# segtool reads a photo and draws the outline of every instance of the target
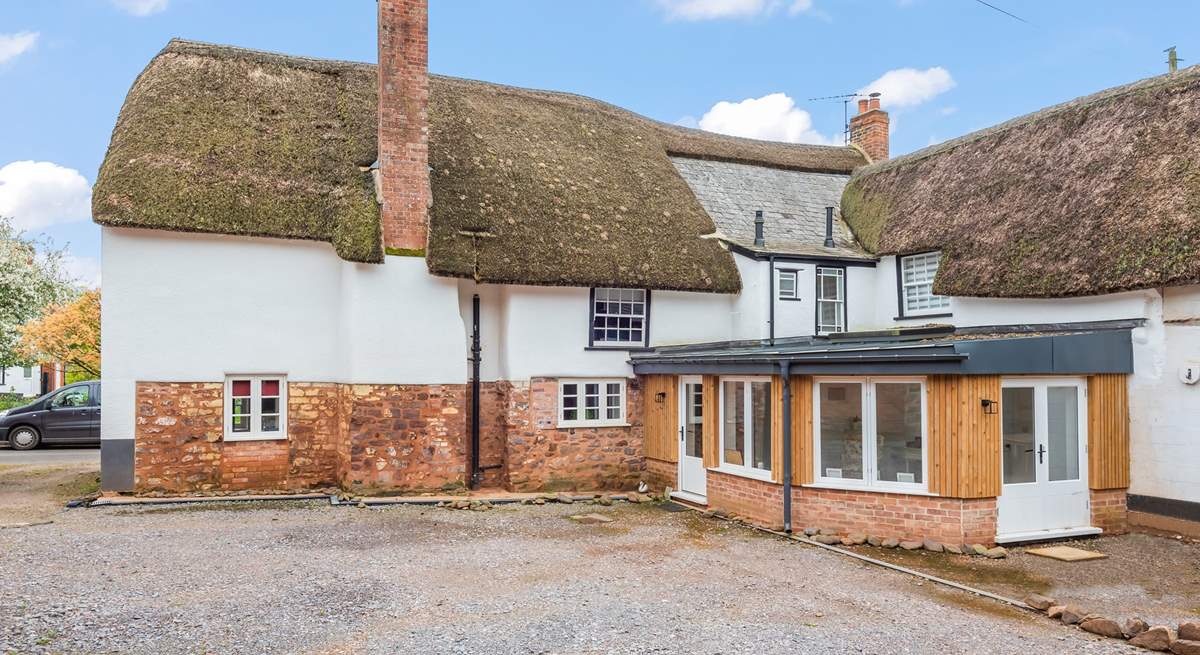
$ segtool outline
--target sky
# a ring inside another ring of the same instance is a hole
[[[1200,2],[1101,0],[988,0],[925,0],[430,0],[430,70],[437,73],[536,88],[569,91],[601,99],[659,120],[744,136],[799,142],[841,144],[843,136],[843,101],[829,96],[878,91],[891,117],[892,156],[909,152],[1057,103],[1166,71],[1164,48],[1176,45],[1184,66],[1200,61]],[[309,56],[374,62],[376,0],[0,0],[0,211],[26,232],[68,249],[70,270],[88,285],[100,284],[100,231],[90,220],[90,192],[124,97],[136,76],[172,36]]]

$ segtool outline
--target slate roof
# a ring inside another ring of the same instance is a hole
[[[732,162],[705,160],[673,155],[671,161],[714,222],[722,239],[755,252],[804,256],[873,259],[858,244],[848,226],[843,222],[837,209],[849,175],[802,171]],[[835,207],[834,248],[824,248],[825,226],[825,209],[828,205]],[[765,247],[754,246],[754,220],[756,209],[764,212]]]

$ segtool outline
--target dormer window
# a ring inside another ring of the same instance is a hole
[[[640,348],[648,346],[648,325],[650,301],[649,290],[639,289],[594,288],[591,295],[591,309],[589,342],[592,347]]]
[[[901,257],[899,259],[900,293],[900,317],[922,316],[946,314],[950,306],[950,297],[936,295],[931,291],[940,261],[940,252],[932,252]]]

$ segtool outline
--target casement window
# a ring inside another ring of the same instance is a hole
[[[33,371],[32,367],[23,367],[23,377],[26,379],[31,379],[33,375]]]
[[[242,375],[226,376],[224,398],[225,441],[286,439],[287,405],[287,382],[285,376],[275,375],[262,376]]]
[[[771,382],[769,378],[721,378],[719,411],[720,437],[720,467],[737,474],[769,480],[772,467],[771,438]]]
[[[820,335],[843,332],[846,330],[846,311],[845,286],[846,269],[841,267],[818,266],[816,270],[817,291],[816,308],[816,333]]]
[[[626,407],[625,380],[621,379],[566,379],[559,381],[559,427],[626,426]]]
[[[799,299],[798,283],[798,273],[794,270],[779,270],[777,280],[778,298],[782,300],[795,300]]]
[[[901,317],[946,313],[950,305],[950,297],[935,295],[932,291],[933,282],[940,262],[940,252],[931,252],[922,254],[900,257],[900,297]]]
[[[591,293],[591,312],[589,344],[595,347],[645,347],[648,343],[648,327],[650,303],[649,291],[641,289],[594,288]]]
[[[846,487],[904,491],[924,491],[926,487],[926,396],[924,380],[919,378],[833,378],[817,380],[814,395],[814,450],[815,480],[819,483]]]

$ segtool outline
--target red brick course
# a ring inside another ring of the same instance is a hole
[[[645,468],[643,479],[654,493],[660,492],[667,487],[674,489],[678,486],[677,463],[647,458],[645,462]]]
[[[405,250],[412,254],[423,254],[426,247],[428,228],[428,208],[431,195],[428,168],[428,143],[427,110],[429,89],[427,70],[428,61],[427,0],[378,0],[378,127],[382,206],[381,217],[384,248]]]
[[[1092,526],[1101,528],[1106,534],[1122,534],[1128,531],[1127,502],[1127,489],[1113,489],[1111,490],[1090,490]]]

